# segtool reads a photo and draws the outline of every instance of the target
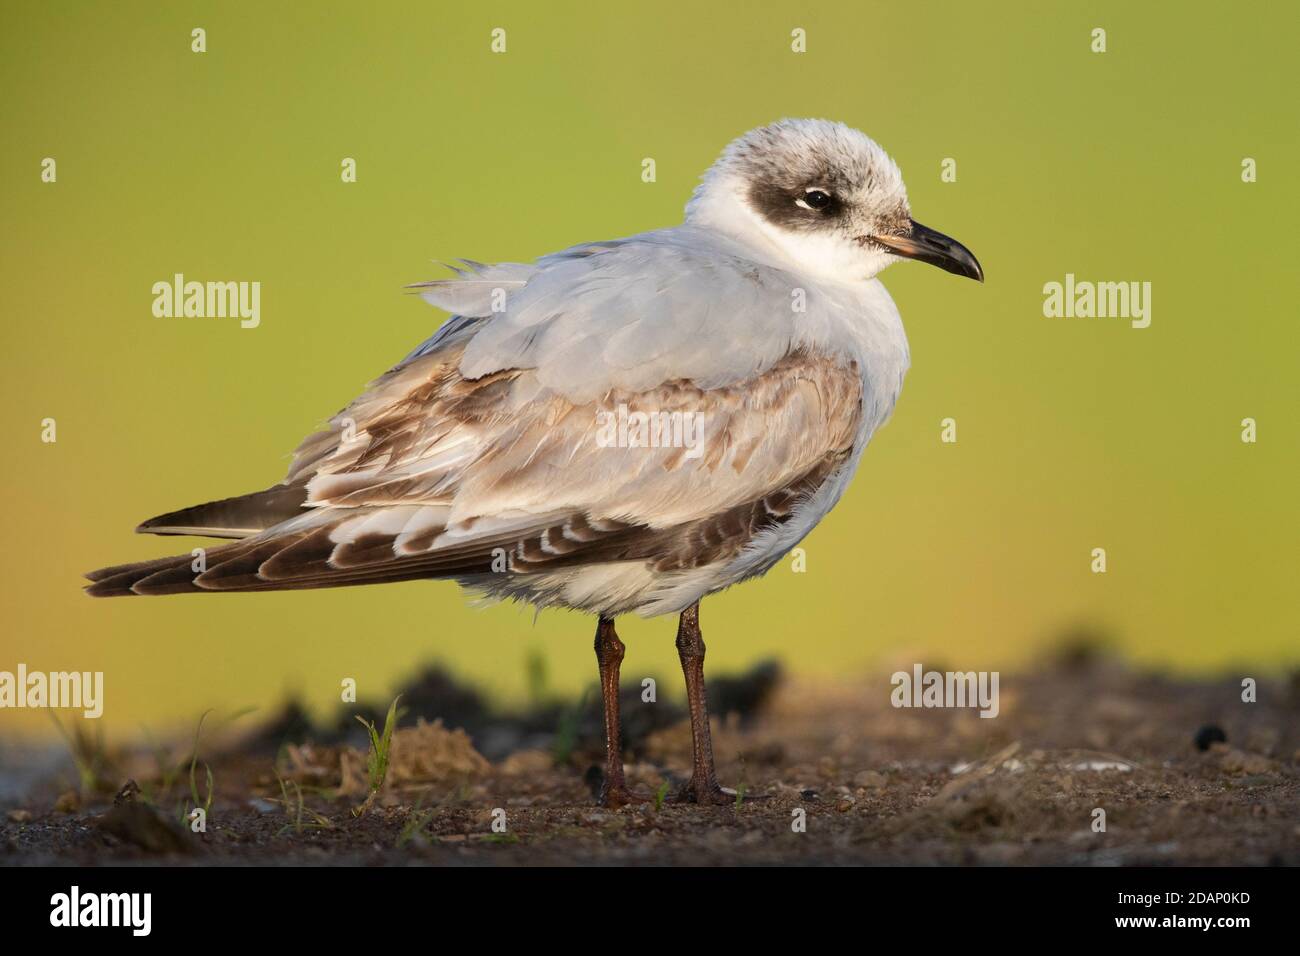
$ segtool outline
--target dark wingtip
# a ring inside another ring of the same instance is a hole
[[[133,596],[137,593],[129,588],[107,582],[93,584],[82,589],[84,594],[94,598],[101,598],[121,596]]]
[[[134,528],[134,532],[138,534],[151,533],[153,529],[171,526],[177,524],[200,506],[193,508],[181,509],[152,517],[141,522]]]

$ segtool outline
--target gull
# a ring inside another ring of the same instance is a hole
[[[618,614],[679,615],[676,644],[685,679],[693,745],[692,776],[676,797],[699,805],[734,802],[715,776],[704,680],[701,599],[771,569],[820,522],[846,491],[868,441],[892,413],[910,360],[900,313],[876,275],[899,259],[915,259],[982,282],[981,265],[964,245],[913,220],[901,172],[885,151],[861,131],[827,120],[787,119],[750,131],[729,144],[694,189],[681,225],[614,240],[584,243],[526,264],[460,261],[452,276],[411,287],[453,317],[297,448],[285,480],[265,490],[174,511],[145,521],[138,532],[235,539],[205,551],[89,572],[91,596],[110,596],[304,589],[447,578],[490,600],[510,599],[593,614],[607,748],[601,802],[611,807],[647,798],[626,786],[621,753],[619,674],[625,648],[614,627]]]

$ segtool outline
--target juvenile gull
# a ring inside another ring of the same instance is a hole
[[[839,501],[869,440],[892,412],[910,359],[899,312],[875,275],[898,258],[913,258],[982,282],[981,266],[963,245],[914,221],[896,163],[869,137],[839,122],[785,119],[735,139],[705,174],[678,226],[611,241],[582,244],[526,264],[464,264],[455,277],[416,285],[427,301],[454,314],[437,332],[298,447],[286,479],[270,489],[172,512],[146,521],[137,531],[237,539],[207,551],[205,571],[195,572],[190,554],[92,571],[88,594],[106,596],[316,588],[445,577],[485,595],[593,613],[608,742],[603,802],[616,806],[643,797],[626,787],[621,756],[617,685],[624,648],[613,626],[617,614],[680,614],[676,643],[685,677],[693,736],[693,774],[680,797],[704,804],[734,800],[715,779],[705,695],[699,603],[704,596],[768,571]],[[695,442],[685,443],[682,429],[625,428],[635,422],[693,422]],[[625,424],[613,441],[608,423],[617,412]]]

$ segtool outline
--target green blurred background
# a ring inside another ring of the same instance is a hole
[[[340,679],[356,677],[362,697],[383,697],[416,663],[437,658],[506,701],[524,692],[528,655],[544,654],[555,691],[570,692],[595,679],[589,618],[508,606],[473,609],[450,583],[416,583],[318,592],[91,601],[79,593],[83,570],[190,548],[189,540],[132,536],[135,522],[164,510],[262,487],[282,478],[292,447],[444,319],[401,287],[442,273],[430,259],[527,260],[567,245],[675,224],[698,177],[732,136],[781,116],[826,116],[868,131],[904,169],[916,217],[975,249],[989,276],[983,287],[910,263],[883,274],[907,324],[914,364],[892,423],[878,435],[846,500],[806,541],[807,573],[779,568],[704,605],[712,674],[776,654],[798,675],[846,678],[880,665],[925,659],[982,669],[1014,669],[1079,625],[1104,631],[1137,663],[1173,669],[1279,668],[1296,662],[1297,424],[1297,29],[1292,5],[971,3],[701,4],[29,3],[0,6],[0,175],[5,537],[0,669],[104,670],[109,734],[188,724],[207,706],[269,708],[291,691],[320,709],[336,703]],[[261,281],[262,326],[243,331],[234,319],[154,319],[151,286],[178,271],[193,279]],[[1042,286],[1070,272],[1082,279],[1153,282],[1153,324],[1043,318]],[[623,622],[626,679],[677,674],[672,619]],[[50,731],[43,713],[0,711],[0,735]],[[1091,548],[1108,549],[1109,573],[1090,573]],[[1240,419],[1258,419],[1259,443],[1241,443]],[[939,442],[941,419],[958,420],[958,444]],[[358,183],[340,182],[341,158],[357,158]],[[1091,28],[1108,30],[1108,53],[1090,52]],[[57,184],[40,182],[42,158],[57,159]],[[492,28],[507,29],[507,53],[489,51]],[[1258,160],[1258,183],[1241,182],[1242,158]],[[957,159],[958,182],[940,182],[942,158]],[[58,443],[39,441],[44,417],[57,419]],[[206,28],[208,52],[190,52],[192,28]],[[790,52],[793,28],[807,30],[807,53]],[[658,182],[641,182],[642,158],[656,159]]]

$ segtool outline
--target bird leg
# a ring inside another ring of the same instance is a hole
[[[705,687],[703,676],[703,665],[706,649],[699,626],[699,602],[681,612],[676,643],[685,678],[692,733],[693,770],[691,779],[677,795],[679,800],[704,804],[733,804],[737,794],[719,787],[715,774]]]
[[[594,644],[600,674],[607,752],[604,778],[599,797],[602,805],[615,808],[633,802],[650,801],[650,797],[629,791],[625,782],[621,748],[621,734],[619,689],[620,666],[624,656],[625,646],[616,633],[613,618],[599,618]]]

